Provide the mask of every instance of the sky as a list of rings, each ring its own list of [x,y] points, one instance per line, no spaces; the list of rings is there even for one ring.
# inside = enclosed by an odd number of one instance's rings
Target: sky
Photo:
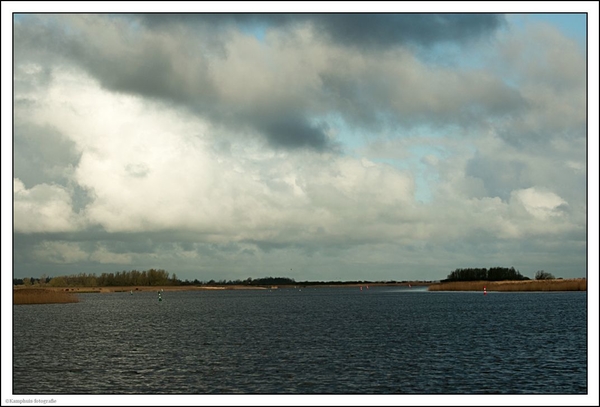
[[[7,181],[3,158],[3,258],[5,251],[5,195],[12,193],[12,265],[14,278],[162,269],[184,280],[228,280],[277,276],[303,281],[362,280],[374,281],[440,280],[459,267],[513,267],[531,279],[539,269],[564,278],[587,277],[587,242],[597,238],[597,222],[588,225],[588,215],[597,216],[597,190],[588,190],[588,175],[597,181],[598,160],[588,160],[587,153],[597,154],[597,131],[588,137],[587,93],[586,14],[517,14],[410,14],[385,11],[381,13],[129,14],[15,14],[13,19],[12,178]]]

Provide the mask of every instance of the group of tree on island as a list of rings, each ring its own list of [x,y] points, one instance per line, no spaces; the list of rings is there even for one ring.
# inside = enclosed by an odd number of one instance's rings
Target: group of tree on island
[[[494,267],[489,269],[483,268],[460,268],[453,271],[441,282],[462,281],[504,281],[509,280],[513,281],[530,280],[528,277],[521,275],[521,273],[513,267],[508,268],[504,267]],[[536,280],[552,279],[556,278],[552,274],[539,269],[534,276]]]
[[[460,281],[483,281],[522,280],[529,280],[529,278],[521,275],[519,271],[514,269],[514,267],[507,268],[505,267],[494,267],[492,268],[460,268],[453,271],[441,282]]]

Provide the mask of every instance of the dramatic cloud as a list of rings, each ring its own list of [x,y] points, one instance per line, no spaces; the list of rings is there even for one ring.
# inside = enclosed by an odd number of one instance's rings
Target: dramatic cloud
[[[14,17],[14,268],[16,277],[161,267],[183,279],[229,279],[278,275],[302,279],[441,279],[456,267],[513,266],[531,277],[539,268],[565,278],[586,275],[586,50],[555,27],[527,20],[521,25],[508,16],[489,14],[32,14]]]
[[[309,13],[297,14],[173,14],[169,15],[145,14],[141,16],[140,21],[149,28],[158,29],[167,29],[186,24],[194,28],[210,26],[212,30],[236,29],[243,26],[247,31],[253,28],[291,29],[295,26],[310,24],[316,33],[337,44],[365,49],[382,49],[407,44],[430,46],[438,42],[470,42],[481,37],[490,35],[505,22],[504,16],[496,14],[421,14],[417,13],[397,14],[381,14],[373,13],[365,14],[345,13],[337,14],[333,13],[313,14]]]
[[[344,45],[391,46],[414,42],[429,45],[437,42],[474,41],[484,32],[491,32],[499,26],[500,16],[488,15],[324,15],[261,15],[147,15],[141,19],[146,25],[134,26],[135,18],[87,15],[83,16],[28,17],[19,22],[15,37],[16,60],[21,62],[48,61],[79,66],[98,79],[104,88],[178,103],[231,127],[231,121],[242,126],[248,125],[265,136],[272,145],[291,148],[306,147],[321,150],[334,148],[323,130],[324,124],[310,124],[310,117],[341,111],[348,119],[366,117],[372,122],[387,114],[424,120],[429,113],[440,113],[448,120],[457,115],[459,119],[474,109],[506,110],[519,108],[518,95],[502,86],[499,80],[478,72],[462,74],[431,69],[416,60],[406,50],[397,55],[362,54]],[[235,23],[268,24],[272,19],[275,23],[264,43],[236,29]],[[318,35],[322,31],[335,40],[333,44],[327,43]],[[456,102],[456,97],[480,106]],[[477,89],[466,83],[481,83]],[[479,94],[464,93],[465,88]],[[280,30],[289,26],[291,31]]]

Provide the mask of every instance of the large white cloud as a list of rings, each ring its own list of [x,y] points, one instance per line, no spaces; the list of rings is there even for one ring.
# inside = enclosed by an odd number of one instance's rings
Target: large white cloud
[[[252,239],[254,231],[271,229],[271,233],[281,226],[301,227],[347,228],[344,224],[347,219],[360,222],[370,220],[385,208],[410,203],[415,192],[411,176],[388,166],[353,158],[332,155],[275,153],[261,152],[259,143],[231,146],[228,154],[216,154],[210,125],[187,114],[125,95],[114,95],[101,89],[89,78],[55,72],[55,82],[48,92],[47,107],[29,119],[58,129],[75,143],[82,155],[71,179],[87,190],[92,200],[85,209],[84,213],[89,224],[97,224],[109,231],[136,231],[180,228]],[[316,225],[306,226],[313,219]]]

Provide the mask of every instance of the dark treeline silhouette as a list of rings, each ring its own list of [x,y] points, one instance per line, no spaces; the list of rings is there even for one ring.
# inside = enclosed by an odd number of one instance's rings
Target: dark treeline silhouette
[[[180,285],[182,281],[179,281],[174,273],[170,278],[169,273],[161,269],[152,269],[141,271],[135,270],[112,273],[103,273],[100,275],[81,273],[76,275],[60,276],[51,278],[43,276],[39,279],[32,278],[14,279],[13,282],[16,285],[47,285],[57,287],[91,287],[114,286],[132,286],[136,285],[145,286],[153,286]]]
[[[507,268],[505,267],[494,267],[489,269],[483,268],[460,268],[453,271],[441,282],[460,281],[492,281],[515,280],[529,280],[529,278],[521,275],[519,271],[514,269],[514,267]]]
[[[231,286],[235,285],[258,286],[307,286],[330,285],[406,284],[410,282],[405,280],[371,281],[362,280],[342,281],[297,281],[293,278],[283,277],[269,277],[255,278],[249,277],[244,280],[217,280],[201,281],[197,279],[191,280],[179,280],[175,274],[171,276],[164,270],[151,269],[146,271],[131,270],[112,273],[104,273],[100,275],[81,273],[75,275],[51,277],[42,276],[41,278],[13,278],[13,284],[29,286],[34,285],[47,285],[55,287],[85,287],[130,286],[165,286],[169,285],[196,286]],[[430,281],[422,281],[409,281],[415,283],[430,283]]]
[[[141,271],[135,270],[112,273],[103,273],[100,275],[81,273],[77,275],[51,277],[45,277],[38,279],[33,278],[13,279],[13,285],[47,285],[58,287],[86,287],[119,286],[140,286],[193,285],[219,286],[236,285],[249,285],[254,286],[271,285],[291,285],[296,284],[295,279],[284,277],[268,277],[253,279],[250,277],[245,280],[211,280],[207,282],[200,281],[196,279],[192,281],[188,280],[183,281],[178,279],[174,273],[170,278],[169,273],[161,269],[151,269],[146,271]]]

